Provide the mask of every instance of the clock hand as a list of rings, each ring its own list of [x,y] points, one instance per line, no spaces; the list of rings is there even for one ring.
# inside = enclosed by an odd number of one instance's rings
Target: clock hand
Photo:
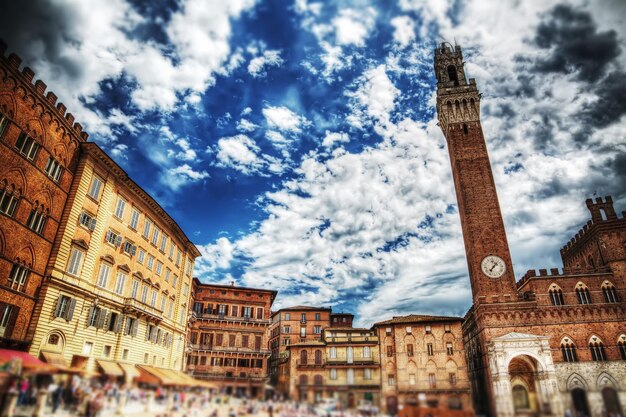
[[[489,270],[489,272],[493,272],[492,271],[497,265],[495,262]]]

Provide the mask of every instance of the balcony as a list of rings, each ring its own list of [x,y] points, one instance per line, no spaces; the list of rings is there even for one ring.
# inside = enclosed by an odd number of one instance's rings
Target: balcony
[[[187,346],[192,350],[198,351],[217,352],[239,353],[256,354],[260,354],[269,356],[272,352],[268,349],[257,349],[245,347],[216,346],[209,344],[195,344],[191,343]]]
[[[255,374],[246,374],[246,376],[242,376],[228,375],[224,373],[208,372],[197,371],[190,372],[191,376],[198,379],[205,380],[212,380],[235,381],[242,381],[263,382],[268,382],[268,377],[263,375]]]
[[[377,367],[378,365],[373,358],[355,358],[350,361],[345,358],[327,358],[327,365],[331,365],[337,367],[356,367],[360,366],[371,367]]]
[[[124,312],[138,315],[140,317],[144,317],[148,320],[157,321],[161,321],[163,318],[163,311],[156,307],[151,306],[133,298],[124,298]]]
[[[315,362],[314,360],[308,360],[305,362],[301,362],[303,361],[299,358],[296,362],[296,366],[299,368],[320,368],[324,367],[324,361]]]
[[[259,319],[249,316],[240,317],[238,316],[232,316],[224,314],[216,314],[200,312],[194,310],[191,315],[196,319],[216,320],[221,321],[225,320],[226,321],[245,323],[254,323],[265,324],[269,325],[272,321],[268,319]]]

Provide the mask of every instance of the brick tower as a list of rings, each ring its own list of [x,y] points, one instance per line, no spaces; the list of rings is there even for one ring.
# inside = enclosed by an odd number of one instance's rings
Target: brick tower
[[[474,79],[466,79],[461,48],[443,43],[435,50],[435,61],[434,66],[437,79],[437,105],[438,119],[448,145],[465,246],[474,303],[508,302],[516,298],[516,286],[507,239],[480,119],[480,96]]]

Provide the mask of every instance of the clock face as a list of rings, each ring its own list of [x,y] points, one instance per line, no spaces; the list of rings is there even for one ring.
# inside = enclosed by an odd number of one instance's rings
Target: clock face
[[[484,258],[481,263],[481,268],[483,273],[487,276],[491,278],[498,278],[502,276],[506,271],[506,266],[504,261],[500,257],[493,255],[489,255]]]

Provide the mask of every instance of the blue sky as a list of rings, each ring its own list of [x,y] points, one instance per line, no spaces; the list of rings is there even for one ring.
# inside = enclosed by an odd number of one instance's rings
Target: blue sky
[[[583,200],[594,195],[612,194],[620,211],[626,207],[626,141],[624,137],[626,88],[623,20],[626,8],[620,1],[418,1],[203,1],[35,1],[24,4],[1,1],[0,36],[32,67],[105,150],[170,212],[203,253],[195,272],[204,281],[279,289],[276,307],[299,304],[325,305],[356,313],[362,325],[390,315],[414,312],[463,315],[471,302],[465,257],[445,141],[437,125],[434,104],[433,48],[443,39],[463,45],[469,75],[476,78],[483,97],[482,118],[518,279],[528,269],[561,266],[557,251],[588,217]]]

